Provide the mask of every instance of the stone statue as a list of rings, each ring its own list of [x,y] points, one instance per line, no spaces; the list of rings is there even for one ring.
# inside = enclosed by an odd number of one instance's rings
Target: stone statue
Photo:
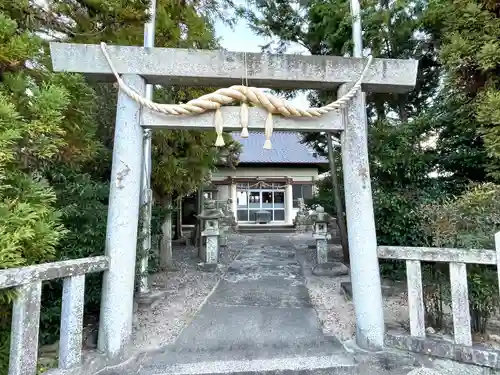
[[[236,221],[234,215],[232,211],[232,201],[233,200],[229,199],[221,205],[221,210],[224,216],[220,219],[220,246],[227,246],[227,237],[228,233],[234,233],[236,228]]]
[[[298,201],[299,210],[294,220],[295,231],[301,233],[308,232],[312,230],[312,223],[311,218],[304,202],[304,198],[299,198]]]

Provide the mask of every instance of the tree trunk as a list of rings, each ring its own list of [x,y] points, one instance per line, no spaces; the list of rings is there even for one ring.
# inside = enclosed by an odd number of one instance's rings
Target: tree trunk
[[[407,99],[406,95],[399,94],[401,95],[397,96],[399,97],[398,103],[399,111],[399,116],[401,121],[403,122],[407,122],[408,120],[408,113],[406,109],[406,99]]]
[[[182,207],[183,201],[182,197],[178,197],[177,200],[177,212],[178,212],[177,216],[176,235],[178,239],[182,239],[183,238],[182,223]]]
[[[201,233],[203,229],[202,226],[202,222],[198,219],[196,224],[195,227],[195,237],[196,245],[198,248],[198,256],[201,258],[203,250],[202,238]],[[201,186],[198,190],[197,195],[197,215],[201,215],[203,208],[203,189]]]
[[[159,259],[161,268],[164,269],[172,268],[173,264],[172,255],[172,197],[167,195],[162,201],[163,206],[168,210],[168,212],[162,225],[162,236],[160,246],[160,254]]]
[[[341,196],[338,181],[336,164],[333,149],[332,135],[327,133],[327,137],[328,143],[327,142],[329,160],[331,172],[332,188],[334,196],[334,200],[336,209],[337,220],[339,228],[341,244],[343,253],[343,258],[346,265],[349,265],[350,259],[348,243],[347,230],[344,215],[344,207]]]

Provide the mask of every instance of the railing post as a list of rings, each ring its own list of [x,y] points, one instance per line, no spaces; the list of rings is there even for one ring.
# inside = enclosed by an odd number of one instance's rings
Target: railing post
[[[60,333],[59,358],[59,367],[63,369],[67,369],[81,364],[82,350],[82,338],[83,324],[84,302],[85,280],[85,275],[79,275],[65,278],[63,282],[63,288]]]
[[[471,323],[468,294],[467,270],[465,263],[457,262],[449,262],[450,272],[450,282],[451,288],[452,308],[453,320],[454,338],[455,344],[470,346],[472,346]]]
[[[408,292],[408,303],[410,323],[410,330],[411,336],[425,338],[426,334],[425,327],[425,316],[422,280],[421,261],[407,260],[406,263],[407,282]]]
[[[18,294],[14,301],[13,307],[11,336],[9,366],[9,375],[21,375],[36,374],[37,368],[40,312],[42,281],[36,281],[36,282],[20,286],[15,289]]]
[[[141,106],[120,89],[118,96],[114,140],[106,240],[106,254],[109,258],[109,270],[104,272],[98,346],[100,350],[104,352],[110,357],[115,357],[120,355],[130,340],[132,329],[134,287],[137,237],[141,180],[142,142],[143,134],[140,124]],[[130,88],[140,95],[145,95],[145,82],[141,76],[125,74],[121,77]]]

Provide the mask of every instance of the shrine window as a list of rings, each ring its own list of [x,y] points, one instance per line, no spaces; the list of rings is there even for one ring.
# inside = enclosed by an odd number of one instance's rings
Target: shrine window
[[[293,208],[299,208],[299,200],[301,197],[305,201],[312,198],[313,196],[313,185],[314,184],[311,183],[307,184],[293,184],[292,186],[293,204]]]

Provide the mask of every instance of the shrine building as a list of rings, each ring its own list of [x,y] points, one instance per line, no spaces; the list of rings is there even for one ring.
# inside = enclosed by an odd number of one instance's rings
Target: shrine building
[[[240,133],[232,133],[233,139],[243,144],[237,169],[219,168],[212,173],[212,183],[215,187],[213,199],[226,200],[231,197],[233,205],[232,209],[239,224],[260,224],[291,225],[298,210],[298,199],[302,197],[306,200],[312,197],[314,190],[314,184],[320,174],[328,168],[328,160],[318,154],[311,148],[301,142],[300,134],[292,132],[282,132],[274,131],[272,138],[272,149],[268,150],[263,148],[265,137],[263,132],[252,132],[248,138],[241,138]]]

